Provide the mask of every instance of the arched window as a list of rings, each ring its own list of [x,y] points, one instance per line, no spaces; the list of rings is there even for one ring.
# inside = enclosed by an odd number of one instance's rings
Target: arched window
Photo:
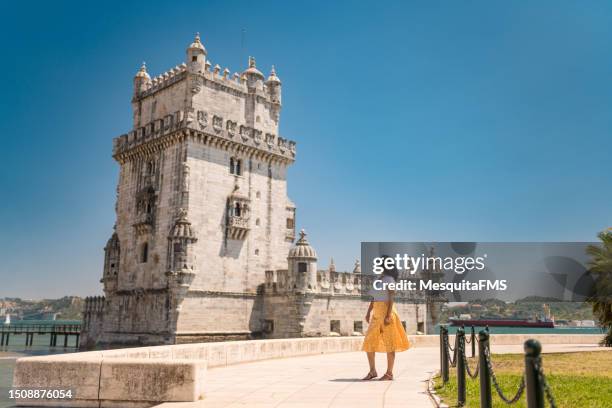
[[[141,260],[140,258],[141,263],[146,263],[148,260],[148,243],[146,242],[142,244],[141,251]]]
[[[240,203],[237,202],[235,205],[234,211],[234,215],[237,217],[240,217],[241,215],[241,208]]]

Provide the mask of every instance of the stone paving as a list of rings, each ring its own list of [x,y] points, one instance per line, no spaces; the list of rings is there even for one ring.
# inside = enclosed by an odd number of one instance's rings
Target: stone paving
[[[426,391],[426,381],[439,365],[439,350],[434,347],[418,347],[398,354],[395,369],[395,382],[359,381],[368,371],[365,353],[355,352],[280,359],[208,369],[205,400],[194,403],[162,403],[158,408],[235,408],[241,407],[258,408],[366,408],[428,408],[434,406]],[[594,345],[566,345],[559,344],[546,346],[543,352],[568,352],[604,350]],[[493,345],[493,353],[522,353],[522,345]],[[377,356],[378,373],[382,376],[386,367],[385,355],[381,354]]]

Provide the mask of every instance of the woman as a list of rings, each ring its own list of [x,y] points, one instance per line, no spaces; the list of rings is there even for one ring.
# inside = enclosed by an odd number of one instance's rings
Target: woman
[[[387,353],[387,372],[378,380],[393,380],[393,370],[395,358],[395,352],[400,352],[406,350],[411,346],[405,332],[394,304],[394,291],[389,289],[386,285],[397,282],[398,276],[397,270],[395,268],[391,270],[385,269],[377,286],[382,288],[371,292],[373,298],[369,306],[366,316],[366,320],[369,324],[364,340],[362,350],[366,352],[370,369],[368,375],[363,378],[363,380],[371,380],[378,377],[375,366],[375,352],[383,352]]]

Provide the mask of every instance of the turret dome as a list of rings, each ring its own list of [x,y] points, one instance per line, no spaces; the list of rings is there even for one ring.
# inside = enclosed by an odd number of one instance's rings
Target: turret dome
[[[191,50],[200,50],[206,53],[206,49],[205,48],[201,42],[199,33],[196,33],[194,40],[194,42],[190,44],[189,48],[188,46],[188,51]]]
[[[173,227],[170,232],[169,239],[179,239],[183,238],[193,240],[193,241],[197,240],[196,236],[192,228],[191,223],[187,219],[187,213],[184,209],[180,209],[177,218]]]
[[[249,57],[249,66],[243,73],[243,74],[248,76],[250,75],[255,76],[262,80],[265,78],[262,72],[259,71],[256,67],[256,62],[254,57]]]
[[[280,85],[282,83],[276,74],[276,73],[274,65],[272,65],[271,71],[266,83],[272,83]]]
[[[151,79],[150,76],[147,71],[145,62],[143,62],[141,67],[137,73],[136,72],[135,78],[143,78],[147,80],[147,81]]]
[[[302,258],[317,259],[317,255],[315,250],[311,247],[306,238],[306,232],[302,229],[299,234],[300,236],[299,240],[296,242],[295,246],[290,249],[289,253],[288,258]]]

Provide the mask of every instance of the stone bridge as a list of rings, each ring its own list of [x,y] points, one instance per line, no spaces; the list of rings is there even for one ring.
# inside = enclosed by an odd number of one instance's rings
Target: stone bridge
[[[164,408],[219,407],[281,408],[358,407],[432,407],[433,403],[427,392],[427,381],[439,366],[438,336],[409,336],[414,348],[397,355],[394,382],[359,381],[368,371],[365,356],[359,351],[363,337],[335,337],[245,341],[217,343],[206,343],[98,351],[39,357],[28,357],[17,360],[13,384],[14,388],[39,388],[70,389],[74,391],[73,400],[17,400],[17,406],[104,407],[155,407]],[[491,336],[493,353],[522,352],[522,344],[528,338],[537,338],[544,346],[544,352],[597,350],[598,335],[499,335]],[[385,357],[382,353],[377,358],[378,373],[383,374],[385,369]]]

